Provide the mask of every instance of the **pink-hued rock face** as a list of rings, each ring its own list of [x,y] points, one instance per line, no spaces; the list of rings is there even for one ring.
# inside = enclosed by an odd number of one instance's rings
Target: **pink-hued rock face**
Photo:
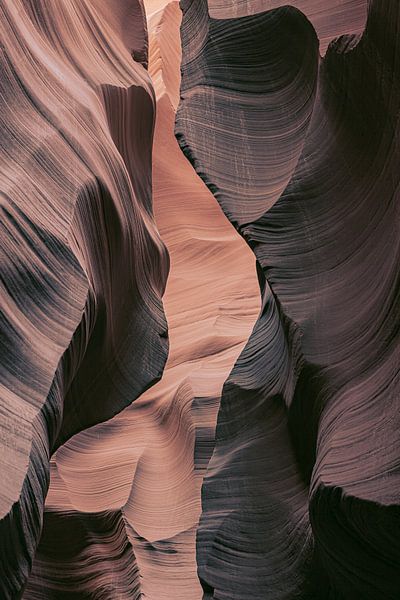
[[[155,101],[150,78],[142,66],[134,62],[117,34],[90,2],[4,1],[1,7],[2,70],[1,85],[2,252],[3,300],[2,341],[2,403],[0,464],[3,484],[0,497],[1,524],[0,597],[17,598],[28,574],[40,534],[44,498],[48,485],[48,463],[51,452],[76,432],[114,416],[161,376],[167,353],[166,326],[161,300],[168,269],[167,255],[151,216],[151,151]],[[132,141],[143,131],[140,147]]]
[[[0,598],[7,600],[173,600],[398,600],[400,593],[399,285],[399,53],[400,7],[397,0],[293,0],[290,6],[278,0],[5,0],[1,4],[0,154],[2,314],[1,318],[0,489]]]
[[[155,600],[201,598],[201,588],[197,575],[195,548],[196,531],[201,509],[200,492],[203,475],[212,452],[215,425],[222,387],[245,343],[257,318],[260,303],[254,256],[223,214],[218,204],[181,152],[174,135],[175,111],[179,101],[181,51],[179,33],[181,13],[176,2],[149,18],[149,71],[155,91],[157,106],[153,154],[153,205],[157,226],[170,254],[170,270],[164,301],[169,328],[169,356],[162,380],[127,409],[111,420],[80,433],[58,450],[52,462],[51,483],[46,503],[43,534],[24,598],[46,598],[57,592],[72,595],[77,588],[89,595],[100,591],[110,599],[117,595],[133,599],[142,593]],[[137,166],[143,159],[143,141],[152,138],[141,123],[141,129],[120,130],[112,119],[120,113],[115,103],[108,111],[111,129],[133,180],[143,181],[143,173]],[[108,543],[124,551],[124,558],[118,565],[115,576],[107,563]],[[131,103],[141,116],[147,113],[146,97],[137,93]],[[66,565],[68,577],[56,567],[60,561]],[[94,563],[90,569],[84,565],[87,561]]]
[[[121,0],[88,0],[90,4],[94,7],[98,14],[110,28],[110,32],[106,38],[119,38],[135,60],[146,66],[148,57],[148,40],[145,8],[143,4],[143,0],[135,0],[133,1]]]

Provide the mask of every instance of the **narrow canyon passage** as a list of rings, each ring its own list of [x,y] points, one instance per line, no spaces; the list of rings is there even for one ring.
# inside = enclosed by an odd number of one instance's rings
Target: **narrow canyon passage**
[[[0,403],[0,600],[400,600],[400,279],[400,5],[399,0],[133,0],[1,0],[0,5],[0,206],[1,218]]]
[[[163,379],[129,407],[111,420],[78,434],[60,449],[52,460],[52,478],[46,505],[45,528],[31,577],[24,598],[48,598],[56,590],[71,598],[76,591],[104,598],[139,598],[141,593],[149,600],[200,599],[202,594],[197,575],[195,540],[201,505],[200,495],[203,475],[212,452],[215,425],[222,387],[250,334],[259,312],[260,298],[254,256],[223,214],[218,204],[182,153],[174,136],[175,113],[179,99],[180,41],[179,30],[181,15],[178,3],[173,1],[164,9],[149,11],[149,68],[157,98],[157,114],[153,148],[153,205],[157,226],[169,252],[171,264],[164,301],[169,328],[170,351]],[[109,555],[111,544],[120,549],[130,542],[134,551],[128,554],[122,571],[96,583],[88,583],[89,564]],[[71,555],[62,558],[70,577],[55,576],[54,564],[61,549],[69,546]],[[95,540],[86,538],[95,518],[97,525]],[[85,548],[85,560],[76,548],[80,543]],[[76,540],[71,544],[71,530]]]

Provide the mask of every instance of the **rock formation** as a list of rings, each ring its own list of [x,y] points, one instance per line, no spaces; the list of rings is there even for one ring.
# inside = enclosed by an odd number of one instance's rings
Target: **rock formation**
[[[400,596],[399,278],[400,96],[399,0],[293,0],[290,6],[279,0],[41,0],[2,0],[0,7],[1,47],[1,272],[2,276],[0,446],[0,600],[266,600],[398,600]]]
[[[236,19],[214,19],[208,15],[207,2],[182,1],[182,95],[175,130],[182,149],[256,256],[263,308],[255,329],[224,387],[218,419],[216,445],[203,485],[203,510],[197,541],[199,572],[205,598],[225,599],[358,598],[398,598],[400,591],[399,503],[399,292],[398,281],[399,249],[399,41],[400,9],[397,2],[371,2],[364,34],[342,36],[331,42],[323,60],[319,56],[317,35],[303,12],[288,6]]]
[[[42,525],[43,505],[49,482],[49,460],[51,453],[75,433],[116,414],[160,378],[167,355],[167,327],[161,301],[168,268],[167,255],[151,217],[151,153],[154,113],[154,96],[150,78],[141,64],[133,61],[122,40],[91,1],[5,0],[0,7],[2,50],[1,104],[2,260],[2,334],[1,471],[0,572],[1,598],[18,598],[30,571]]]
[[[153,156],[153,204],[158,227],[169,252],[171,265],[164,301],[169,328],[170,353],[162,380],[113,419],[81,432],[60,448],[52,460],[51,483],[46,502],[43,533],[23,599],[77,598],[136,599],[143,597],[155,600],[201,598],[201,587],[198,581],[195,548],[196,530],[201,510],[200,491],[203,475],[212,452],[216,417],[222,386],[250,333],[259,311],[259,298],[254,256],[222,213],[217,203],[181,152],[174,135],[175,113],[179,98],[181,52],[179,34],[181,15],[178,3],[174,2],[149,17],[149,72],[154,86],[157,103]],[[126,147],[142,140],[138,130],[132,131],[123,141],[131,177],[140,180],[133,147]],[[144,114],[143,102],[134,105]]]

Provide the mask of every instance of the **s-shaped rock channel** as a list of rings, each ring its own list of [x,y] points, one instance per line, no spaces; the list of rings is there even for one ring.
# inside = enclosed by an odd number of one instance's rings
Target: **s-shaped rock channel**
[[[156,93],[157,109],[153,151],[153,203],[157,225],[170,254],[170,272],[163,301],[169,326],[170,353],[162,380],[132,405],[110,421],[79,434],[58,451],[52,463],[52,476],[45,517],[45,528],[26,598],[45,600],[61,589],[66,599],[81,591],[96,599],[96,587],[90,584],[90,565],[96,562],[103,599],[114,600],[118,591],[122,598],[137,599],[143,593],[148,600],[200,600],[202,594],[197,575],[195,540],[201,507],[200,493],[203,476],[214,447],[215,423],[223,384],[247,340],[259,312],[260,302],[254,256],[223,214],[216,201],[180,150],[174,135],[175,114],[179,99],[181,49],[179,31],[181,12],[176,1],[149,14],[149,70]],[[56,565],[61,557],[70,576],[66,578]],[[107,578],[114,562],[115,581]]]

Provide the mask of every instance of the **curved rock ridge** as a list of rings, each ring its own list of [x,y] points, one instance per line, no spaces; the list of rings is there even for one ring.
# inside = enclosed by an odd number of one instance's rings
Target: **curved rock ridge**
[[[118,598],[126,600],[138,600],[142,598],[138,566],[132,546],[127,537],[124,517],[119,510],[107,510],[89,513],[77,511],[67,499],[68,495],[65,485],[58,472],[56,464],[51,462],[51,487],[46,502],[42,535],[34,560],[34,567],[29,579],[23,597],[32,599],[59,598],[89,599]]]
[[[95,9],[109,26],[109,32],[106,39],[111,40],[119,38],[135,60],[147,68],[148,60],[148,39],[146,15],[143,0],[135,0],[131,1],[123,0],[95,0],[87,0]]]
[[[49,459],[52,452],[76,432],[116,415],[161,376],[167,353],[167,329],[161,301],[169,263],[151,215],[151,150],[154,121],[154,95],[150,78],[141,65],[133,61],[130,52],[137,47],[145,53],[145,35],[142,27],[140,40],[135,41],[137,23],[120,34],[106,14],[111,7],[98,12],[95,1],[4,0],[0,8],[1,40],[1,116],[2,306],[1,373],[2,391],[0,432],[2,485],[0,492],[0,598],[19,598],[31,566],[41,529],[43,505],[49,478]],[[116,2],[126,14],[143,10],[140,2]]]
[[[365,26],[368,8],[368,0],[293,0],[289,2],[285,0],[208,0],[209,15],[214,19],[229,19],[248,16],[263,12],[272,9],[290,5],[302,11],[308,18],[315,28],[320,42],[320,52],[324,54],[331,40],[337,36],[350,32],[361,33]],[[156,13],[169,4],[172,0],[146,0],[146,8],[149,15]]]
[[[395,599],[400,596],[399,367],[399,134],[399,46],[400,6],[396,0],[370,2],[367,23],[363,35],[349,34],[332,41],[323,60],[319,60],[316,36],[304,15],[291,6],[237,19],[217,20],[209,17],[206,2],[183,1],[181,99],[176,121],[176,135],[183,151],[256,255],[263,303],[261,315],[248,342],[224,386],[217,423],[215,448],[202,487],[202,512],[197,541],[198,566],[205,598],[227,600],[250,598]]]
[[[209,0],[208,4],[211,17],[217,19],[227,19],[247,16],[288,5],[292,6],[302,11],[308,18],[315,28],[320,42],[321,53],[324,54],[331,40],[337,36],[351,32],[359,33],[363,31],[366,22],[368,6],[368,0],[293,0],[289,2],[285,0]]]
[[[164,9],[150,12],[148,23],[149,39],[149,69],[157,100],[153,156],[153,200],[156,222],[170,255],[170,270],[164,300],[169,327],[170,352],[162,380],[112,419],[81,432],[60,447],[52,459],[51,482],[47,499],[43,534],[23,599],[46,600],[53,598],[99,598],[109,600],[146,597],[150,600],[195,600],[201,598],[201,587],[198,580],[195,550],[196,531],[200,513],[200,487],[213,448],[216,416],[223,384],[248,338],[259,312],[260,305],[254,255],[225,217],[217,202],[181,152],[174,135],[175,111],[179,101],[181,49],[179,35],[181,12],[177,2],[172,2]],[[145,173],[137,168],[143,146],[143,126],[135,122],[136,129],[119,128],[112,120],[119,111],[109,108],[108,112],[111,130],[133,180],[144,181]],[[135,105],[144,114],[146,96],[135,87]],[[119,106],[121,91],[113,97],[114,106]]]
[[[231,221],[238,226],[257,219],[277,200],[287,184],[299,159],[312,111],[315,93],[318,64],[318,43],[313,28],[300,12],[288,7],[241,19],[228,21],[208,19],[207,2],[203,2],[204,10],[200,11],[197,4],[191,4],[186,13],[188,26],[182,27],[182,45],[185,50],[182,62],[184,77],[181,88],[182,97],[190,99],[190,118],[186,118],[185,103],[179,113],[179,125],[184,131],[186,145],[189,149],[196,143],[195,167],[206,182],[212,182],[211,186],[221,206]],[[204,111],[218,115],[218,129],[221,135],[216,135],[216,122],[202,123],[201,140],[197,134],[196,119],[201,119]],[[209,139],[213,139],[214,151],[220,160],[207,166],[210,172],[203,171],[210,152]],[[247,161],[238,153],[226,153],[225,131],[233,148],[246,149]],[[246,190],[246,202],[242,202],[244,185]],[[180,130],[178,126],[177,131],[179,140]]]

